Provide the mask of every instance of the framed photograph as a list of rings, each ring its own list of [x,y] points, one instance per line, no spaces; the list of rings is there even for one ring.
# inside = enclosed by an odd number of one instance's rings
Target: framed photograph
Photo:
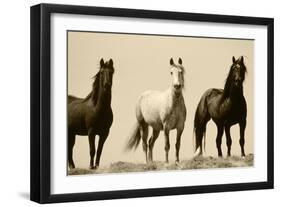
[[[31,191],[31,200],[42,203],[80,201],[202,193],[273,188],[273,56],[273,19],[269,18],[187,13],[160,11],[45,4],[31,6]]]

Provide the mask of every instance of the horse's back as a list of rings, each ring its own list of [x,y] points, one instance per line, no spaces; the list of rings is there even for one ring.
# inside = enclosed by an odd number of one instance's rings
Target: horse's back
[[[200,107],[206,107],[207,110],[210,115],[214,121],[227,120],[230,122],[237,123],[241,117],[245,116],[246,112],[246,102],[244,96],[242,97],[241,102],[236,100],[235,101],[228,97],[229,98],[224,98],[223,93],[223,89],[220,89],[212,88],[208,90],[207,90],[205,94],[201,98],[205,97],[205,105],[204,103],[200,103]]]
[[[82,99],[74,96],[72,95],[68,95],[68,104],[72,103],[74,101],[81,101]]]

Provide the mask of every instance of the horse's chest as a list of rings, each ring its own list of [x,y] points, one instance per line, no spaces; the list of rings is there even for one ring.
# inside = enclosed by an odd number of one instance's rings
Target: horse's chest
[[[243,101],[235,101],[237,102],[232,102],[228,103],[228,107],[224,107],[226,108],[224,111],[224,116],[223,116],[227,123],[228,122],[230,124],[235,124],[237,123],[246,116],[246,107]]]
[[[167,114],[166,112],[164,119],[163,117],[164,128],[169,129],[173,129],[177,128],[179,122],[180,124],[181,120],[185,114],[184,114],[185,112],[180,110],[180,107],[174,107],[167,111]]]
[[[96,132],[98,132],[109,129],[112,123],[113,119],[113,115],[111,110],[104,111],[100,110],[101,111],[96,111],[96,112],[90,115],[86,116],[86,121],[85,119],[86,127],[86,128],[90,128]]]

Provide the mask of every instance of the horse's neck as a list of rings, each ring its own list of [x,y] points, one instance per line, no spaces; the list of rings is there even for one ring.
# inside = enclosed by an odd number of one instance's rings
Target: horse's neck
[[[243,92],[243,86],[240,90],[236,89],[237,90],[232,90],[229,88],[225,88],[223,92],[223,98],[226,99],[230,99],[234,102],[239,101],[244,97]]]
[[[96,105],[98,107],[105,107],[105,108],[110,106],[111,104],[111,91],[106,91],[102,90],[102,89],[100,86],[98,93],[98,97]]]
[[[168,92],[168,97],[169,95],[168,101],[169,99],[169,105],[172,107],[174,107],[178,105],[179,104],[182,97],[182,92],[178,93],[176,93],[174,89],[172,88],[174,87],[170,87],[167,92]]]

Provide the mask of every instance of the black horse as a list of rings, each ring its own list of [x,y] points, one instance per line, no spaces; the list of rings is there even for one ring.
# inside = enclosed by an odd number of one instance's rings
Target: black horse
[[[210,89],[205,92],[201,98],[196,111],[194,122],[194,128],[196,140],[196,150],[200,147],[199,155],[203,154],[202,153],[202,143],[203,135],[205,139],[206,125],[211,118],[215,123],[218,129],[216,140],[216,144],[218,152],[218,156],[222,156],[221,144],[223,132],[225,131],[226,137],[226,141],[228,149],[228,156],[231,156],[231,147],[232,141],[230,133],[230,129],[232,125],[239,123],[240,129],[240,138],[239,142],[241,147],[241,156],[245,157],[244,146],[245,141],[244,136],[246,125],[247,108],[245,99],[243,93],[243,82],[245,78],[246,68],[243,57],[242,55],[239,59],[235,60],[235,57],[232,58],[233,63],[231,67],[223,90],[221,89]]]
[[[77,135],[88,136],[90,148],[90,168],[93,169],[99,167],[100,157],[102,152],[103,146],[108,136],[113,119],[113,115],[111,107],[111,97],[112,79],[114,71],[113,62],[112,58],[106,62],[101,58],[99,72],[95,76],[95,80],[94,80],[91,93],[84,99],[77,98],[73,96],[68,96],[68,164],[70,169],[75,168],[72,156],[73,147],[75,143],[75,136]],[[94,158],[96,150],[95,145],[95,139],[96,135],[99,135],[99,141],[98,143],[96,160],[94,166]]]

